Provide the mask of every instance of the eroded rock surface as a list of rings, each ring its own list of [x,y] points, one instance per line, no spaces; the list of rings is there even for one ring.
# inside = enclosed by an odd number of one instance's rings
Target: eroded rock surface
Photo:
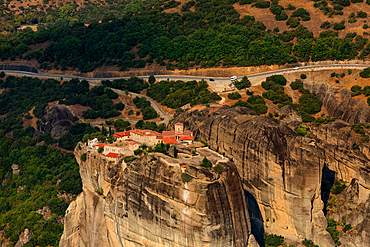
[[[19,237],[19,239],[16,244],[15,247],[21,247],[25,244],[30,241],[31,237],[33,236],[32,232],[28,229],[25,229],[24,232],[21,233]]]
[[[202,154],[206,154],[214,164],[220,159],[225,170],[221,175],[199,165],[204,156],[199,154],[198,160],[190,159],[185,168],[180,166],[181,159],[174,159],[162,154],[149,154],[128,164],[121,161],[115,163],[109,162],[94,150],[83,145],[82,150],[76,149],[75,154],[80,165],[80,169],[83,185],[83,192],[70,205],[66,212],[64,232],[59,246],[172,246],[176,247],[185,246],[247,246],[257,246],[250,233],[250,222],[244,193],[238,173],[233,163],[228,161],[212,151],[202,150]],[[183,182],[181,173],[185,173],[192,178],[190,182]],[[82,153],[87,153],[87,160],[83,162],[79,159]],[[96,193],[102,187],[103,195]]]
[[[357,101],[351,97],[351,92],[350,92],[343,88],[336,88],[329,84],[324,82],[316,82],[309,83],[305,82],[304,87],[308,89],[312,92],[316,93],[317,97],[321,100],[328,113],[330,118],[340,119],[350,124],[361,123],[359,122],[366,123],[370,122],[370,108],[362,101]]]
[[[334,241],[325,229],[327,224],[323,209],[324,205],[321,196],[322,170],[326,165],[337,174],[337,179],[350,181],[354,178],[358,178],[364,195],[361,202],[365,203],[369,197],[367,192],[369,187],[368,157],[369,151],[367,146],[360,144],[359,150],[353,150],[352,146],[356,141],[353,137],[348,124],[341,122],[325,125],[318,127],[311,126],[310,134],[306,137],[297,136],[294,130],[297,126],[297,117],[293,117],[290,121],[278,124],[263,117],[249,115],[251,110],[237,107],[233,108],[223,107],[219,109],[206,108],[199,116],[197,110],[188,111],[177,118],[175,122],[182,122],[186,127],[193,131],[197,139],[203,140],[209,144],[211,148],[233,160],[242,179],[243,186],[253,197],[257,203],[261,218],[251,215],[252,221],[262,224],[265,231],[301,241],[305,238],[313,240],[315,244],[322,246],[335,246]],[[349,235],[343,234],[342,238],[350,239]],[[358,233],[358,237],[368,233]],[[289,113],[290,109],[284,109]],[[354,204],[359,205],[360,201]]]
[[[50,132],[52,137],[55,139],[57,139],[64,135],[70,128],[75,121],[73,114],[69,110],[66,106],[61,105],[53,105],[46,107],[44,111],[44,115],[41,120],[41,123],[36,133],[35,132],[36,136],[42,135],[46,132]]]

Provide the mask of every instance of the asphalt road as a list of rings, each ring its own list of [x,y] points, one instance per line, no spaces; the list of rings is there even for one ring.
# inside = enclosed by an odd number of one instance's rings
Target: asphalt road
[[[332,65],[318,65],[295,67],[299,69],[290,68],[265,72],[247,75],[249,79],[250,78],[262,76],[267,76],[275,74],[279,74],[289,72],[296,72],[302,70],[308,70],[313,69],[317,70],[338,69],[361,69],[365,68],[370,67],[370,65],[348,64],[334,64]],[[67,75],[58,75],[35,73],[23,71],[4,70],[5,73],[14,75],[23,76],[30,76],[40,78],[49,78],[60,79],[62,76],[64,80],[69,80],[73,78],[78,78],[82,81],[84,79],[91,82],[100,82],[103,80],[128,79],[129,77],[103,78],[87,78],[75,76]],[[196,76],[174,75],[154,75],[157,80],[164,80],[168,79],[173,80],[208,80],[212,77],[200,76]],[[229,82],[231,78],[227,77],[213,77],[215,82]],[[148,79],[150,76],[136,76],[143,79]],[[238,79],[242,79],[242,76],[239,76]]]

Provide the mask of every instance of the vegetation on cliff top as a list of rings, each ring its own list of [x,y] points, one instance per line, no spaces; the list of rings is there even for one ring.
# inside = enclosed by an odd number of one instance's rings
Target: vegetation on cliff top
[[[197,104],[204,104],[216,101],[222,98],[215,92],[211,93],[208,89],[208,84],[204,81],[192,81],[184,82],[179,80],[177,81],[161,81],[151,85],[147,90],[147,95],[151,98],[161,103],[161,104],[174,109],[179,108],[189,103],[192,107]]]

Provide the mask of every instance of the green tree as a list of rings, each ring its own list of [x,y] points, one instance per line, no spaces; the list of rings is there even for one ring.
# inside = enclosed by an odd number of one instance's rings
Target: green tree
[[[174,157],[177,158],[178,154],[178,152],[176,146],[174,146],[174,151],[173,149],[174,155]]]
[[[75,12],[75,11],[71,5],[70,4],[66,4],[64,7],[60,7],[58,12],[60,17],[60,18],[64,18],[73,16]]]
[[[370,78],[370,68],[365,68],[361,73],[360,71],[360,76],[363,78]]]
[[[149,76],[149,81],[150,85],[154,84],[156,80],[154,76],[152,75]]]
[[[247,88],[251,86],[251,82],[249,80],[247,76],[243,76],[241,81],[236,80],[234,83],[235,87],[239,90],[241,90]]]
[[[204,156],[204,157],[201,164],[200,165],[200,166],[205,167],[210,169],[211,167],[212,169],[212,162],[205,157],[207,156]]]

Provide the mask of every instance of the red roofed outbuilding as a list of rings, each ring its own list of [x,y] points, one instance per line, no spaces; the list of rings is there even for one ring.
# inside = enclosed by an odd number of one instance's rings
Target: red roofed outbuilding
[[[113,138],[114,137],[118,140],[116,141],[120,141],[128,139],[130,136],[130,131],[122,131],[124,132],[120,132],[113,134]]]
[[[176,144],[177,142],[174,136],[169,136],[171,137],[163,137],[163,142],[166,144]]]
[[[117,158],[119,154],[117,153],[111,153],[111,152],[107,154],[106,157]]]

